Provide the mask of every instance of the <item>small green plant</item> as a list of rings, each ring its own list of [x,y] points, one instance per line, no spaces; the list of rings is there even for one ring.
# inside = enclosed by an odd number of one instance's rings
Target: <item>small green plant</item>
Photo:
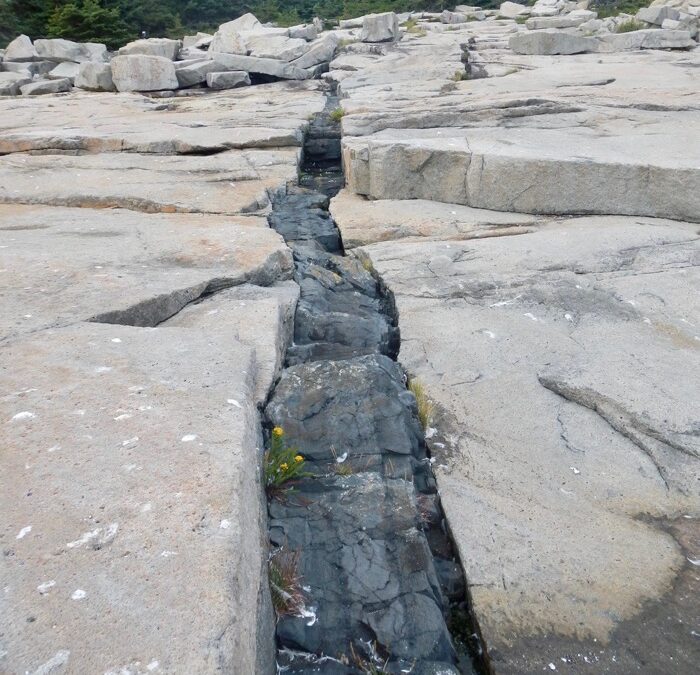
[[[269,563],[269,582],[273,606],[278,616],[299,614],[304,607],[305,601],[302,585],[302,579],[298,571],[299,553],[283,549],[279,549],[270,556]]]
[[[338,107],[331,112],[329,116],[332,121],[336,122],[340,122],[345,114],[343,107]]]
[[[423,429],[427,429],[431,423],[435,407],[428,397],[423,385],[421,382],[414,378],[409,381],[408,388],[414,395],[416,399],[418,411],[418,417]]]
[[[637,31],[645,28],[645,24],[635,19],[629,19],[619,24],[616,29],[616,33],[624,33]]]
[[[269,498],[280,497],[294,490],[293,483],[302,478],[310,476],[308,472],[304,471],[305,459],[299,452],[297,448],[287,446],[284,430],[278,426],[272,429],[270,447],[264,457],[264,471],[265,487]]]
[[[466,72],[462,70],[456,70],[452,78],[455,82],[458,82],[466,79]]]
[[[426,36],[427,32],[423,29],[418,26],[416,19],[410,18],[404,24],[407,33],[417,36],[422,37]]]
[[[519,16],[514,19],[517,24],[525,24],[527,20],[528,17],[520,16]]]

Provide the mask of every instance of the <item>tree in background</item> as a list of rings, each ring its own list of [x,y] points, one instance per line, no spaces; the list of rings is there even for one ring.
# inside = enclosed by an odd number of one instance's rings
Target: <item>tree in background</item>
[[[122,45],[130,36],[129,28],[121,18],[118,9],[102,7],[97,0],[75,0],[57,7],[49,17],[46,28],[46,34],[50,37],[54,37],[70,39],[80,42],[94,42],[103,43],[112,49]]]

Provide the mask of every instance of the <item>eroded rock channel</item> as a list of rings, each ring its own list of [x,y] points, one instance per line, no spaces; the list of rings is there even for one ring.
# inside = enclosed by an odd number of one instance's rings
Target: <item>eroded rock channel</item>
[[[278,669],[286,673],[355,673],[378,672],[426,674],[486,672],[480,642],[471,620],[463,572],[446,528],[414,395],[407,388],[407,375],[396,361],[400,345],[398,318],[392,298],[368,264],[344,255],[340,234],[328,212],[329,199],[341,186],[339,130],[330,117],[337,100],[331,95],[325,110],[312,124],[306,140],[301,186],[278,199],[268,220],[293,250],[296,280],[301,290],[294,325],[294,337],[286,356],[286,367],[267,401],[265,415],[268,428],[282,427],[286,438],[303,453],[310,475],[299,480],[292,493],[269,500],[270,539],[274,549],[293,553],[304,596],[304,611],[280,616],[277,623]]]

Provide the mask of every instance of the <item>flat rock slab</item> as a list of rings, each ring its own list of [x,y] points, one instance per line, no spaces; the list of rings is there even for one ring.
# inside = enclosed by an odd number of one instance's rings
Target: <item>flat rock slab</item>
[[[531,231],[532,226],[543,221],[535,215],[485,210],[461,205],[440,203],[427,200],[401,200],[395,199],[369,200],[346,189],[341,191],[331,202],[330,211],[342,234],[343,243],[346,248],[353,248],[376,242],[404,239],[431,239],[444,240],[504,236]]]
[[[248,282],[266,286],[292,276],[292,258],[280,236],[268,228],[264,219],[249,216],[237,218],[191,214],[143,214],[125,210],[98,210],[16,205],[0,205],[1,268],[2,336],[6,338],[50,327],[98,317],[112,322],[153,326],[165,320],[205,292]]]
[[[0,157],[0,182],[11,187],[0,194],[0,203],[38,204],[88,208],[121,208],[150,213],[185,213],[236,214],[263,211],[269,206],[270,196],[285,188],[287,182],[296,179],[298,151],[293,148],[276,150],[226,151],[210,157],[188,156],[166,157],[133,153],[102,153],[94,155],[26,155],[17,153]]]
[[[523,235],[464,241],[379,242],[360,249],[396,296],[402,335],[401,363],[426,386],[437,407],[431,444],[442,501],[464,563],[476,613],[498,673],[535,673],[565,662],[569,672],[589,672],[591,659],[602,666],[627,672],[672,660],[675,673],[694,673],[697,653],[692,602],[695,574],[690,560],[697,559],[700,460],[695,385],[700,375],[699,278],[700,242],[696,225],[662,220],[616,217],[592,217],[554,221]]]
[[[302,138],[301,129],[307,125],[309,116],[323,109],[325,99],[318,89],[318,83],[309,82],[292,84],[279,83],[213,94],[195,99],[152,100],[136,94],[88,93],[74,93],[62,100],[58,106],[45,99],[18,100],[14,99],[0,100],[0,154],[33,150],[80,150],[91,152],[207,153],[238,148],[300,146]]]
[[[453,128],[410,130],[386,130],[367,137],[343,139],[343,158],[349,190],[376,199],[431,199],[493,210],[556,214],[611,213],[657,216],[696,221],[700,220],[700,157],[696,146],[688,144],[681,130],[700,122],[697,112],[678,112],[670,119],[651,121],[644,129],[619,119],[609,126],[603,121],[595,128]]]
[[[547,214],[637,214],[697,221],[700,211],[697,143],[688,143],[688,129],[696,129],[700,122],[694,101],[698,55],[694,52],[675,54],[652,52],[566,56],[523,56],[506,49],[504,41],[514,25],[478,23],[469,27],[470,43],[461,32],[435,34],[412,40],[354,72],[339,70],[343,109],[344,159],[348,189],[374,199],[424,199],[488,209]],[[468,63],[502,76],[455,82],[476,72],[455,59],[454,47],[465,46]],[[435,61],[454,67],[450,73],[438,71]]]
[[[5,672],[209,672],[220,669],[267,673],[272,667],[273,626],[267,596],[265,553],[267,530],[258,472],[260,439],[255,397],[255,363],[252,350],[236,341],[226,326],[204,330],[195,327],[147,329],[99,324],[80,324],[35,335],[0,350],[3,373],[2,416],[4,439],[0,453],[4,477],[0,500],[3,564],[0,570],[2,595],[0,668]]]

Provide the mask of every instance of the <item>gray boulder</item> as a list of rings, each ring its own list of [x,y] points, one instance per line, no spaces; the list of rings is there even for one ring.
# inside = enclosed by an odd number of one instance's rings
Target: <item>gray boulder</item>
[[[69,79],[73,84],[79,72],[80,65],[78,63],[68,62],[64,62],[59,64],[47,74],[47,78],[52,80]]]
[[[530,30],[555,29],[559,29],[576,27],[595,16],[591,11],[591,16],[587,17],[581,16],[572,16],[536,17],[529,18],[525,23],[526,28]]]
[[[269,35],[262,34],[249,37],[245,40],[250,54],[252,56],[263,58],[273,58],[288,62],[300,58],[309,48],[306,40],[298,38],[290,38],[285,35]]]
[[[72,89],[72,81],[67,78],[52,80],[43,80],[26,84],[20,87],[20,92],[25,96],[53,94],[67,92]]]
[[[665,19],[662,24],[662,28],[666,30],[687,30],[692,38],[696,39],[700,28],[700,23],[697,18],[691,16],[688,18],[682,18],[679,20]]]
[[[38,55],[34,46],[30,38],[26,35],[22,34],[9,43],[5,51],[3,61],[16,61],[20,62],[38,60]]]
[[[316,39],[318,35],[318,29],[313,23],[311,24],[304,24],[288,28],[290,38],[296,38],[311,41]]]
[[[645,49],[688,49],[698,45],[692,40],[690,32],[685,30],[668,30],[646,29],[624,33],[616,33],[599,36],[598,51],[603,52],[612,52]]]
[[[113,81],[118,91],[154,91],[175,89],[179,86],[173,61],[165,57],[137,54],[132,55],[121,55],[114,58],[111,63]]]
[[[214,72],[220,72],[225,69],[220,63],[212,59],[199,60],[184,62],[187,65],[182,66],[177,63],[175,64],[176,74],[180,88],[184,88],[194,86],[205,82],[209,73]]]
[[[597,51],[598,42],[594,39],[554,30],[518,32],[509,38],[509,47],[516,53],[524,55],[566,55]]]
[[[32,81],[31,76],[22,73],[4,72],[0,72],[0,96],[16,96],[20,94],[20,87]]]
[[[261,58],[232,54],[217,53],[212,56],[214,61],[222,66],[218,71],[244,71],[251,74],[261,75],[280,79],[297,80],[302,80],[309,79],[309,74],[304,70],[292,64],[272,59]]]
[[[79,63],[91,61],[104,62],[108,60],[108,53],[105,45],[97,43],[79,43],[63,39],[37,39],[34,44],[37,53],[40,58],[56,62],[72,62]]]
[[[75,86],[79,88],[91,91],[115,91],[115,86],[112,77],[112,68],[110,64],[106,63],[98,63],[89,62],[80,64],[78,74],[75,80]]]
[[[467,20],[467,15],[460,12],[454,12],[446,10],[441,13],[440,19],[441,23],[446,24],[456,24],[465,23]]]
[[[363,18],[362,29],[360,35],[360,41],[373,43],[395,41],[399,39],[398,16],[393,12],[388,12],[384,13],[367,15]]]
[[[31,76],[38,75],[45,75],[52,71],[56,67],[56,63],[51,61],[12,62],[6,61],[2,64],[3,70],[7,72],[13,72]]]
[[[333,58],[339,42],[335,34],[330,33],[313,42],[304,55],[292,62],[292,65],[302,69],[310,68],[319,64],[330,62]]]
[[[530,15],[531,10],[528,6],[513,2],[507,1],[500,4],[499,15],[506,18],[514,18],[521,16]]]
[[[206,75],[206,82],[208,87],[214,90],[225,90],[250,85],[251,81],[248,73],[243,71],[230,71],[228,72],[211,72]]]
[[[672,7],[665,5],[660,6],[653,6],[639,9],[636,15],[636,18],[641,21],[651,24],[661,26],[665,19],[679,20],[680,14],[678,10]]]
[[[195,35],[191,36],[184,36],[182,45],[184,49],[190,48],[191,47],[206,46],[208,47],[211,42],[214,36],[207,33],[199,32]]]
[[[164,38],[140,39],[132,42],[119,49],[119,55],[146,55],[162,57],[174,61],[177,57],[182,45],[181,41]]]
[[[246,55],[248,50],[245,40],[241,36],[241,31],[249,31],[261,29],[262,25],[253,14],[249,13],[234,20],[221,25],[214,35],[209,48],[209,52],[219,52],[224,53]]]

